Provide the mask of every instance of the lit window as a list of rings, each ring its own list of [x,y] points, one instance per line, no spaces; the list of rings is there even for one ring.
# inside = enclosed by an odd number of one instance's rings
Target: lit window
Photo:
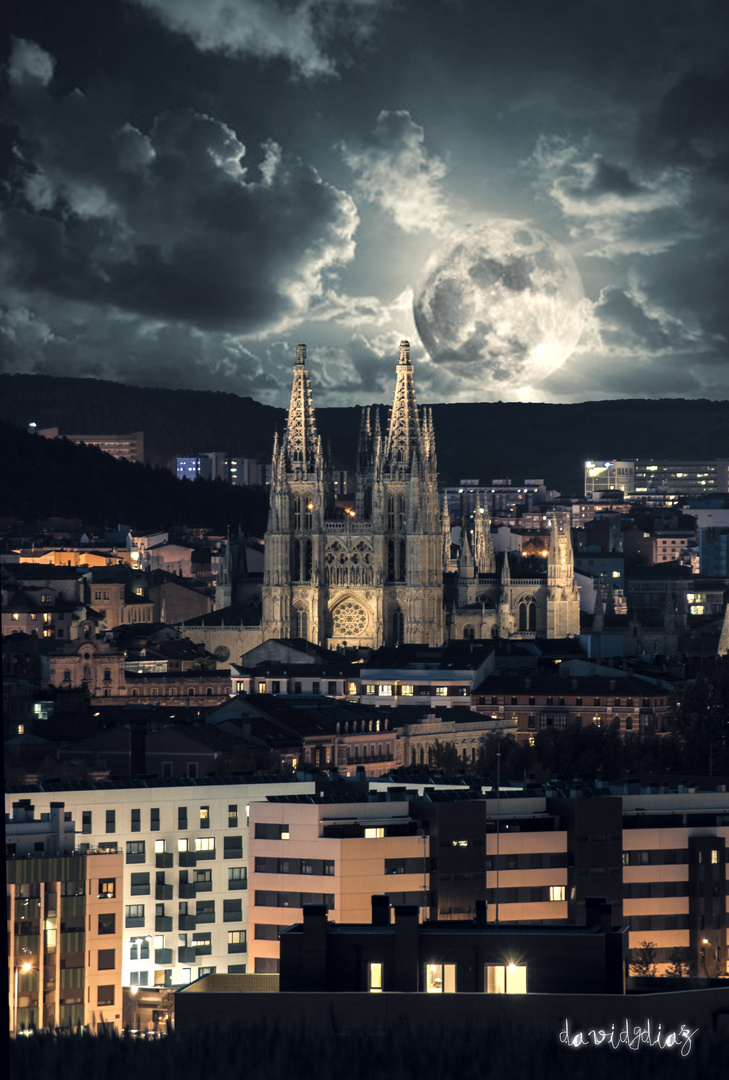
[[[178,838],[178,852],[187,852],[189,849],[189,840],[186,838]]]
[[[564,901],[566,898],[566,886],[549,886],[549,897],[550,901]]]
[[[357,695],[357,684],[354,682],[349,682],[347,692],[348,695]]]
[[[365,838],[380,838],[384,837],[384,827],[365,827],[364,834]]]
[[[364,688],[364,692],[365,696],[374,696],[376,692],[375,684],[366,684]]]
[[[428,964],[426,967],[426,973],[425,988],[427,993],[454,993],[456,989],[455,983],[456,973],[456,964]]]
[[[486,965],[485,974],[485,993],[505,993],[509,994],[520,993],[526,993],[526,965],[516,965],[512,963],[506,966],[496,965]]]
[[[435,696],[448,696],[448,686],[435,686]]]
[[[454,840],[451,842],[453,847],[468,847],[469,843],[468,840],[461,839],[459,840]]]
[[[401,696],[414,696],[414,686],[411,684],[403,684],[401,687]]]
[[[162,854],[165,852],[166,844],[165,840],[154,840],[154,848],[155,854]]]
[[[717,849],[712,849],[711,854],[711,864],[718,864],[719,860],[719,853]]]
[[[378,688],[378,696],[393,696],[393,688],[391,684],[380,684]]]
[[[372,993],[378,993],[382,992],[382,963],[377,962],[369,963],[369,983],[368,990]]]
[[[195,850],[198,852],[215,852],[215,837],[207,837],[203,838],[199,837],[195,839]]]

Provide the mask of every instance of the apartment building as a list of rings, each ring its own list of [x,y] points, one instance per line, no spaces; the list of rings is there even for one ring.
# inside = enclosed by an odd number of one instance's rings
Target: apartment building
[[[560,783],[517,786],[398,786],[392,782],[269,781],[140,781],[90,785],[86,791],[36,791],[31,796],[37,814],[50,814],[62,796],[67,812],[80,826],[73,858],[116,857],[114,899],[120,902],[122,987],[181,986],[206,973],[277,972],[281,929],[303,920],[303,906],[322,904],[336,923],[367,922],[372,895],[388,894],[393,904],[416,904],[423,919],[472,920],[485,901],[488,922],[584,925],[588,898],[602,896],[612,905],[615,921],[628,923],[632,963],[644,942],[651,943],[659,975],[677,961],[698,975],[727,975],[727,847],[729,840],[729,805],[725,785],[701,791],[695,785],[655,786]],[[103,893],[97,875],[87,898]]]
[[[64,842],[70,858],[80,860],[73,880],[81,880],[84,859],[98,868],[101,855],[117,860],[112,877],[120,927],[118,985],[126,987],[171,987],[187,983],[208,972],[245,971],[248,919],[248,807],[270,795],[294,791],[302,795],[314,791],[314,782],[262,779],[243,783],[227,780],[125,780],[90,783],[82,790],[60,790],[60,781],[6,795],[6,821],[29,806],[39,820],[54,813],[62,799],[65,817],[75,823],[75,844]],[[85,890],[87,900],[95,895],[93,885]],[[101,870],[88,870],[97,880],[103,876]],[[14,860],[20,852],[16,848],[10,854]]]
[[[557,674],[539,671],[525,675],[508,673],[490,676],[474,696],[473,710],[495,720],[510,721],[515,735],[520,740],[532,741],[538,731],[565,730],[569,725],[609,727],[616,721],[621,732],[666,732],[670,706],[670,687],[652,682],[616,670],[614,676]]]
[[[402,788],[339,799],[329,796],[275,799],[251,808],[255,829],[251,838],[249,936],[251,970],[277,972],[277,938],[283,927],[302,920],[304,904],[324,904],[335,923],[365,921],[369,895],[388,894],[393,903],[418,904],[422,917],[444,920],[475,919],[479,902],[487,901],[488,922],[584,925],[589,897],[602,896],[611,904],[615,922],[627,922],[632,963],[644,941],[651,942],[659,975],[679,958],[686,971],[708,976],[727,973],[727,850],[729,816],[726,793],[720,784],[715,790],[588,786],[577,784],[480,791],[427,789],[418,793]]]
[[[621,490],[627,495],[642,496],[652,492],[667,494],[705,494],[711,492],[727,492],[729,488],[729,459],[703,460],[666,460],[638,458],[631,459],[584,462],[585,495],[589,497],[600,491],[616,489]]]
[[[106,851],[83,855],[74,850],[75,826],[62,802],[51,802],[49,811],[36,819],[29,799],[14,805],[12,817],[6,824],[7,851],[6,868],[10,1007],[10,1030],[86,1026],[91,1032],[122,1031],[123,1002],[122,973],[123,855],[119,852]]]
[[[279,969],[279,933],[302,918],[304,905],[323,904],[335,922],[360,922],[368,919],[372,893],[390,892],[395,902],[417,904],[424,908],[429,902],[429,841],[404,798],[394,802],[361,793],[357,802],[330,796],[322,805],[312,796],[301,803],[300,796],[283,797],[251,805],[249,922],[249,970],[258,973],[276,973]]]
[[[44,429],[38,429],[37,434],[47,438],[57,438],[61,437],[77,444],[81,443],[91,446],[95,446],[104,452],[109,454],[118,460],[125,459],[133,462],[144,463],[144,435],[143,431],[121,434],[66,434],[60,436],[58,426]]]

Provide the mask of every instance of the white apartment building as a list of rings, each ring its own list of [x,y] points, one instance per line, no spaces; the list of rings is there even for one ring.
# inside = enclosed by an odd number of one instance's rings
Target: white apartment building
[[[268,795],[309,794],[316,790],[313,781],[264,779],[242,783],[225,780],[207,781],[124,780],[89,786],[82,790],[32,791],[6,795],[6,815],[13,815],[13,803],[29,798],[37,819],[51,820],[52,805],[64,802],[64,820],[76,823],[75,849],[77,853],[123,853],[123,882],[114,883],[118,896],[120,884],[123,902],[121,986],[180,986],[208,973],[246,972],[247,961],[248,891],[248,828],[251,803],[265,801]]]

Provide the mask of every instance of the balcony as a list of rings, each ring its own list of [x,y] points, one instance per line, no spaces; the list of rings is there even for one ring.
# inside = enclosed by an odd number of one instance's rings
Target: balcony
[[[145,921],[144,916],[127,916],[125,919],[125,928],[143,927]]]
[[[157,916],[155,919],[155,933],[163,933],[172,932],[173,928],[173,920],[171,916]]]
[[[197,858],[196,853],[192,851],[188,851],[186,852],[182,851],[178,853],[178,863],[180,867],[196,867]]]
[[[171,869],[174,865],[174,857],[172,853],[157,853],[155,857],[155,865],[157,869]]]
[[[155,889],[155,898],[159,901],[169,900],[173,898],[173,886],[165,884],[156,884]]]
[[[179,898],[181,899],[194,898],[197,894],[197,886],[193,883],[187,883],[179,882]]]
[[[191,931],[196,929],[197,923],[197,918],[193,915],[180,915],[178,921],[178,927],[179,931]]]
[[[161,949],[155,949],[154,954],[155,964],[162,966],[171,965],[173,964],[173,949],[169,948],[163,948]]]
[[[187,964],[193,964],[196,962],[197,956],[195,948],[187,947],[178,947],[178,964],[182,965]]]

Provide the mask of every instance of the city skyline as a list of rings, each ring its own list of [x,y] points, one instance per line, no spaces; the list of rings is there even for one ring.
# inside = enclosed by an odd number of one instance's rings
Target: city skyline
[[[0,312],[0,356],[4,370],[108,378],[129,384],[232,391],[277,406],[287,405],[296,343],[308,342],[315,406],[387,402],[400,338],[411,340],[419,402],[513,400],[566,402],[629,397],[728,398],[725,307],[719,282],[727,266],[726,123],[719,111],[727,78],[724,52],[727,12],[713,0],[688,9],[676,3],[522,5],[366,0],[186,4],[171,0],[77,0],[63,7],[39,0],[15,6],[4,64],[6,87]],[[501,356],[468,348],[490,334],[460,294],[444,304],[425,351],[412,308],[431,255],[469,226],[472,235],[495,220],[513,222],[511,254],[476,250],[469,265],[487,302],[494,277],[518,299],[517,316],[501,335]],[[541,331],[524,329],[527,317],[550,293],[555,278],[535,287],[522,256],[536,235],[549,255],[564,250],[577,269],[585,300],[574,281],[556,309],[581,308],[582,334],[565,362],[521,363],[519,356],[538,353]]]

